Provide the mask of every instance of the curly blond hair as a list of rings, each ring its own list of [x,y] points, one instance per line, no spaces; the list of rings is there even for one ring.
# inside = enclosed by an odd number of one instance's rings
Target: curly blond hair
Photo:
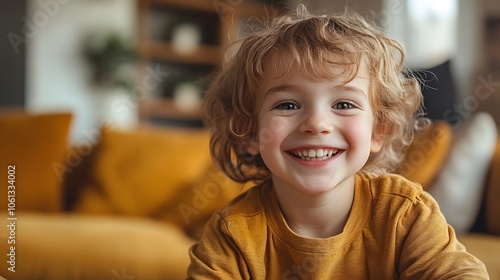
[[[284,16],[274,19],[265,29],[252,33],[234,44],[235,50],[228,50],[228,55],[222,69],[214,75],[211,85],[207,90],[203,105],[205,118],[211,129],[211,139],[210,146],[213,159],[228,176],[238,182],[254,181],[259,182],[270,179],[270,172],[259,155],[253,155],[248,152],[249,144],[257,138],[258,128],[257,116],[262,96],[259,87],[266,74],[266,63],[274,59],[276,68],[280,68],[283,75],[298,65],[307,74],[314,77],[334,79],[336,74],[331,72],[332,66],[343,66],[349,78],[346,83],[355,77],[361,64],[366,65],[370,79],[369,98],[374,114],[374,134],[383,134],[383,146],[380,152],[371,155],[361,171],[378,174],[390,172],[396,168],[420,123],[422,96],[416,77],[408,74],[404,65],[405,53],[401,44],[387,36],[360,16],[346,11],[342,15],[323,16],[313,16],[308,13],[304,6],[300,6],[296,16]],[[332,62],[331,57],[339,58]],[[276,66],[277,59],[280,65]]]

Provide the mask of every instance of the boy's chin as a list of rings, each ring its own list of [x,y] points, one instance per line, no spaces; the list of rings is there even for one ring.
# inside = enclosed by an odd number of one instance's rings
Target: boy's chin
[[[326,179],[314,179],[310,178],[306,181],[308,182],[303,182],[295,185],[296,188],[301,192],[306,195],[311,196],[320,196],[328,193],[337,188],[339,182],[334,181],[336,180]]]
[[[352,178],[352,176],[344,180],[340,180],[336,178],[305,178],[301,184],[296,185],[297,188],[306,195],[313,196],[319,196],[327,194],[333,191],[342,189],[345,187],[354,187],[354,181]]]

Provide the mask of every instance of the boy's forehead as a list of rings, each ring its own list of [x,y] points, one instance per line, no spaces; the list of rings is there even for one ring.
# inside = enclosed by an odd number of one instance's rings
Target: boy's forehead
[[[349,82],[354,79],[359,80],[369,80],[369,73],[366,61],[363,59],[357,63],[350,63],[337,54],[331,54],[321,59],[314,60],[310,60],[301,59],[298,55],[294,55],[290,52],[284,51],[277,51],[270,55],[263,65],[263,74],[264,81],[271,81],[282,80],[280,81],[292,80],[294,76],[301,74],[312,80],[332,80],[332,82],[345,83]]]

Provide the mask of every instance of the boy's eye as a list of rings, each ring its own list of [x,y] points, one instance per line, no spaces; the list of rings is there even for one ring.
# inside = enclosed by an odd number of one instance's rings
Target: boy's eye
[[[285,103],[278,104],[275,108],[275,109],[284,110],[295,110],[299,109],[298,105],[295,104],[291,102],[283,102]]]
[[[334,109],[341,109],[339,110],[351,109],[355,107],[351,102],[341,101],[336,103],[331,107]]]

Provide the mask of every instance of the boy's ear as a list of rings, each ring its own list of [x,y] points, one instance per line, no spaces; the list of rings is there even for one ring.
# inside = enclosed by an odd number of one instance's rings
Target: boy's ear
[[[370,152],[372,153],[376,153],[380,151],[383,146],[386,132],[386,126],[381,124],[380,124],[374,129],[371,141],[371,147]]]
[[[247,148],[247,152],[251,155],[253,156],[257,156],[260,152],[259,145],[257,140],[251,140]]]

